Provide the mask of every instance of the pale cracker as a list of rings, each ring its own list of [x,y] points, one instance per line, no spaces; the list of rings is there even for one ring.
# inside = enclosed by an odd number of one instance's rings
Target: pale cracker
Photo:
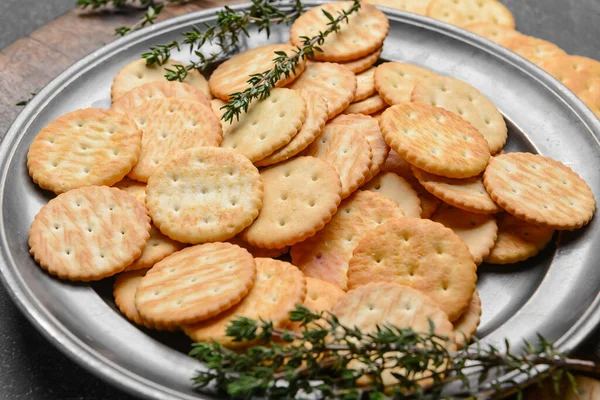
[[[249,244],[244,241],[238,236],[237,236],[227,240],[231,243],[239,246],[246,249],[251,253],[253,257],[258,258],[276,258],[281,256],[289,252],[290,248],[289,246],[277,249],[266,249],[253,246]]]
[[[206,106],[210,106],[210,101],[205,94],[196,88],[186,83],[163,81],[154,81],[142,85],[130,90],[113,103],[111,109],[125,115],[127,111],[142,105],[148,101],[165,98],[176,98],[196,101]]]
[[[169,326],[167,325],[154,325],[142,319],[135,306],[135,295],[138,286],[142,278],[146,273],[147,269],[119,273],[116,277],[113,289],[113,294],[116,306],[128,319],[139,325],[142,325],[150,329],[163,330],[171,330],[173,331],[177,329],[176,325]]]
[[[386,105],[386,107],[374,113],[368,115],[377,121],[379,124],[381,117],[381,116],[383,113],[388,107]]]
[[[477,265],[481,264],[484,258],[488,256],[495,243],[498,233],[498,226],[494,216],[482,214],[476,214],[446,205],[442,205],[431,218],[433,221],[438,222],[449,228],[461,238],[468,247],[474,261]]]
[[[361,134],[355,130],[343,125],[335,124],[328,124],[314,142],[303,151],[302,155],[307,156],[312,156],[324,160],[334,167],[341,180],[342,186],[341,199],[346,198],[359,187],[362,185],[369,173],[372,162],[372,154],[371,147],[368,140]]]
[[[333,167],[325,161],[312,157],[296,157],[282,163],[261,170],[260,176],[264,186],[264,193],[263,206],[257,219],[241,235],[243,240],[255,246],[263,248],[279,248],[297,243],[313,235],[327,223],[335,213],[341,200],[340,195],[342,188],[339,176]]]
[[[391,172],[382,172],[373,178],[368,184],[364,185],[361,189],[379,193],[393,200],[400,208],[406,217],[411,218],[420,218],[422,213],[421,202],[416,192],[407,180]]]
[[[145,183],[129,179],[129,178],[125,177],[125,178],[118,182],[112,186],[125,191],[132,195],[141,203],[145,206],[145,202],[146,194],[145,190],[147,185]]]
[[[317,93],[304,90],[300,90],[299,92],[306,103],[306,116],[305,120],[297,134],[285,145],[266,157],[254,163],[257,167],[261,167],[275,164],[288,159],[298,154],[314,141],[321,132],[327,122],[328,116],[328,108],[325,99]]]
[[[318,313],[322,312],[326,313],[331,311],[336,302],[346,293],[337,286],[323,280],[305,276],[307,291],[303,306],[307,308],[314,313]],[[301,332],[303,329],[300,322],[292,322],[288,325],[287,329]],[[309,330],[310,328],[319,322],[312,322],[307,325]]]
[[[156,264],[148,271],[139,284],[135,297],[135,305],[142,318],[153,324],[177,325],[193,323],[213,317],[239,303],[248,293],[253,286],[255,280],[256,268],[253,257],[244,249],[229,243],[209,243],[186,248],[172,254]]]
[[[351,102],[354,98],[357,86],[355,75],[347,68],[339,64],[331,63],[323,63],[309,62],[303,74],[291,84],[288,87],[295,90],[306,90],[320,95],[326,100],[328,108],[328,118],[330,119],[341,113]]]
[[[31,178],[42,188],[59,194],[79,187],[94,185],[111,185],[121,180],[137,162],[141,151],[142,133],[132,120],[116,112],[99,109],[88,108],[71,112],[58,118],[51,122],[41,130],[30,145],[27,156],[27,165]]]
[[[576,229],[588,223],[593,216],[595,208],[595,201],[593,193],[585,181],[566,165],[552,159],[531,153],[509,153],[493,158],[485,171],[483,179],[486,190],[494,201],[501,207],[518,218],[533,224],[547,226],[555,229],[566,230]]]
[[[494,42],[499,44],[505,40],[513,36],[520,35],[519,33],[512,28],[504,26],[486,22],[482,23],[469,24],[463,27],[463,29],[470,31],[476,34]]]
[[[289,312],[294,310],[296,304],[302,304],[306,295],[306,283],[303,275],[296,267],[286,262],[265,258],[255,258],[257,273],[255,284],[246,297],[236,306],[210,319],[196,324],[183,326],[184,332],[196,342],[207,342],[215,340],[227,347],[239,347],[245,344],[234,341],[231,337],[226,335],[226,328],[235,318],[244,317],[257,320],[261,319],[270,321],[274,328],[283,328],[288,324]]]
[[[475,88],[462,81],[453,78],[440,76],[433,76],[422,80],[416,84],[411,97],[413,102],[424,103],[443,108],[458,115],[473,125],[486,139],[492,155],[502,149],[507,139],[507,127],[502,115],[491,101]]]
[[[330,121],[330,124],[338,124],[346,126],[357,131],[367,139],[371,148],[372,156],[372,160],[368,175],[365,180],[366,182],[373,178],[379,172],[387,157],[389,152],[389,147],[383,138],[378,124],[376,120],[369,116],[360,114],[350,114],[346,115],[341,115]]]
[[[413,13],[422,15],[426,15],[427,9],[431,1],[432,0],[363,0],[367,3],[377,6],[381,6]]]
[[[489,149],[486,139],[469,123],[457,115],[446,110],[425,104],[413,103],[406,103],[393,106],[387,109],[382,116],[380,126],[384,138],[391,148],[409,163],[432,174],[455,178],[465,178],[478,175],[484,170],[490,157]]]
[[[486,214],[494,214],[503,211],[491,198],[484,187],[482,177],[478,176],[469,178],[459,179],[446,178],[431,174],[414,167],[411,167],[414,175],[422,186],[432,194],[446,203],[458,208],[475,213]]]
[[[172,59],[170,59],[161,66],[155,64],[147,67],[145,59],[138,59],[123,67],[117,74],[114,79],[111,88],[111,96],[113,103],[127,92],[146,83],[166,80],[165,76],[168,72],[167,69],[175,70],[174,65],[186,65],[183,62]],[[208,82],[197,70],[190,70],[186,78],[185,82],[199,90],[210,99],[211,97]]]
[[[416,83],[421,80],[436,74],[427,69],[410,64],[397,62],[388,62],[377,66],[374,75],[374,82],[376,90],[386,103],[392,105],[410,102],[412,92]]]
[[[501,45],[520,55],[522,57],[537,65],[541,65],[545,61],[558,56],[565,56],[566,52],[553,43],[537,38],[524,35],[515,35],[506,38],[500,42]]]
[[[327,36],[323,44],[318,45],[322,51],[314,51],[314,58],[318,60],[331,61],[349,61],[364,57],[381,47],[389,29],[389,21],[383,12],[371,5],[362,3],[360,9],[348,16],[347,20],[340,24],[338,31]],[[352,2],[338,1],[317,6],[306,12],[295,20],[290,30],[290,39],[293,45],[302,46],[303,36],[312,37],[328,28],[330,21],[322,11],[326,11],[335,18],[343,11],[348,11],[352,6]]]
[[[374,78],[375,67],[371,67],[371,68],[367,70],[356,75],[357,83],[357,87],[353,102],[355,102],[366,99],[375,93]]]
[[[230,239],[250,224],[257,216],[262,205],[263,187],[258,171],[247,158],[233,151],[214,147],[201,147],[182,151],[171,156],[162,162],[149,179],[146,191],[146,204],[154,223],[162,233],[177,241],[192,244]]]
[[[35,217],[29,232],[29,240],[30,252],[43,269],[62,279],[85,281],[98,280],[121,272],[140,255],[148,240],[150,228],[150,219],[144,206],[131,195],[119,189],[102,186],[89,186],[66,192],[49,201]]]
[[[361,58],[350,61],[344,62],[339,62],[340,65],[342,65],[350,70],[354,73],[357,74],[362,72],[373,66],[378,60],[382,52],[383,48],[381,47],[375,51]]]
[[[433,0],[430,4],[427,11],[427,16],[461,27],[469,24],[486,22],[513,28],[515,27],[515,20],[509,9],[497,0]]]
[[[448,315],[450,321],[456,320],[467,308],[475,287],[477,277],[475,264],[467,246],[453,231],[438,223],[423,219],[409,218],[391,220],[366,233],[354,250],[348,269],[348,285],[350,289],[372,282],[388,282],[406,285],[421,291],[437,303]]]
[[[155,264],[169,255],[186,247],[186,245],[180,242],[174,240],[164,235],[154,226],[152,226],[147,244],[139,258],[138,258],[131,264],[126,267],[124,271],[132,271],[150,268]]]
[[[212,99],[210,102],[211,108],[219,120],[222,125],[222,127],[230,123],[221,120],[222,116],[224,115],[225,111],[222,107],[226,105],[227,104],[223,101],[219,99]]]
[[[194,101],[171,98],[165,98],[149,101],[142,105],[128,111],[126,115],[135,121],[139,129],[143,130],[142,143],[142,149],[137,163],[127,175],[131,178],[146,183],[151,174],[156,170],[157,166],[169,156],[181,150],[206,146],[218,146],[222,140],[222,132],[220,122],[209,107]]]
[[[240,114],[239,119],[235,119],[230,123],[224,121],[223,130],[223,140],[220,147],[234,150],[245,156],[253,162],[259,161],[290,142],[293,137],[299,132],[307,115],[307,103],[299,92],[284,88],[272,89],[270,96],[263,100],[255,100],[251,103],[247,112]]]
[[[533,225],[519,219],[508,213],[503,213],[497,216],[498,226],[498,234],[497,239],[489,255],[484,258],[484,261],[491,264],[508,264],[526,260],[536,255],[549,244],[554,234],[554,229],[546,227]]]
[[[387,103],[376,93],[363,100],[351,104],[342,112],[345,114],[354,114],[358,113],[368,115],[376,112],[386,107],[387,107]]]
[[[296,47],[288,44],[275,44],[256,47],[235,55],[219,65],[211,75],[209,81],[210,90],[214,96],[222,100],[228,100],[230,95],[237,92],[241,92],[249,87],[248,81],[251,75],[260,73],[272,69],[274,64],[272,60],[279,56],[274,52],[284,52],[288,55],[293,55]],[[301,58],[295,68],[295,73],[290,71],[289,76],[282,77],[275,85],[275,87],[280,87],[284,86],[293,80],[302,73],[305,67],[305,61]]]
[[[600,120],[600,78],[598,78],[590,81],[586,91],[577,95],[591,110]]]
[[[352,256],[352,252],[366,232],[391,219],[402,218],[404,214],[392,200],[380,194],[367,191],[357,191],[338,206],[338,211],[327,225],[313,236],[304,241],[293,246],[291,252],[292,263],[300,268],[306,276],[318,278],[331,283],[345,290],[347,286],[347,276],[348,262]]]
[[[482,306],[480,297],[477,288],[474,292],[468,308],[462,316],[457,320],[452,323],[454,327],[453,331],[458,348],[462,348],[467,347],[475,333],[480,322],[482,311]]]

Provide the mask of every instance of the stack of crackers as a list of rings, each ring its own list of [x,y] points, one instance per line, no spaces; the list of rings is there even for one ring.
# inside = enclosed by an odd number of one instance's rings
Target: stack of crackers
[[[323,43],[315,59],[301,62],[294,73],[279,81],[268,98],[251,102],[249,110],[231,123],[219,120],[230,94],[246,89],[248,76],[271,69],[275,51],[291,54],[302,38],[324,30],[328,21],[322,11],[335,15],[348,4],[339,2],[318,6],[299,17],[290,28],[290,44],[267,45],[248,50],[227,60],[214,71],[209,80],[193,70],[185,83],[163,81],[164,70],[172,65],[146,67],[142,59],[127,65],[114,77],[111,110],[81,109],[55,119],[39,133],[29,148],[27,163],[31,177],[42,188],[58,194],[36,215],[29,233],[31,253],[43,269],[65,280],[92,281],[115,276],[115,304],[131,321],[156,330],[182,330],[195,341],[217,340],[229,347],[240,346],[225,336],[225,326],[238,316],[271,320],[275,327],[299,328],[288,321],[288,312],[300,303],[315,311],[333,311],[343,323],[370,330],[383,322],[426,332],[432,319],[437,333],[455,339],[459,347],[468,342],[478,326],[482,306],[476,288],[478,265],[484,262],[500,264],[519,262],[535,255],[549,243],[555,231],[577,229],[591,221],[596,205],[590,188],[574,171],[557,161],[532,153],[502,153],[508,132],[503,117],[491,101],[471,85],[415,65],[397,62],[376,63],[389,27],[385,14],[367,3]]]

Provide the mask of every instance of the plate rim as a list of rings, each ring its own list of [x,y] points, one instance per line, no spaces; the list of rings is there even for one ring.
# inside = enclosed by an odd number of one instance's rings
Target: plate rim
[[[148,385],[149,381],[115,364],[83,343],[41,306],[36,297],[18,278],[18,274],[12,274],[6,264],[8,258],[6,246],[0,246],[0,278],[10,297],[20,310],[38,331],[65,355],[97,377],[112,385],[133,395],[156,399],[171,398],[195,399],[204,398],[202,393],[190,396],[161,385]],[[54,78],[30,101],[13,122],[0,143],[0,160],[6,161],[0,168],[0,190],[4,193],[9,164],[13,159],[16,148],[13,143],[21,137],[20,132],[25,132],[27,127],[39,114],[55,92],[68,85],[70,81],[83,74],[89,69],[109,59],[112,54],[167,31],[192,25],[193,21],[212,16],[218,10],[223,10],[222,5],[189,13],[160,22],[120,38],[92,52],[73,64]],[[449,24],[419,15],[379,6],[389,18],[401,23],[421,27],[455,39],[481,50],[520,70],[555,94],[580,120],[587,129],[586,134],[590,134],[600,146],[600,121],[587,106],[560,82],[540,68],[507,49],[478,35]],[[556,343],[560,351],[571,352],[593,332],[600,322],[600,292],[578,320]],[[7,243],[4,220],[0,214],[0,242]],[[228,6],[235,11],[250,8],[251,2]],[[303,2],[308,9],[328,2],[311,0]],[[282,9],[290,8],[289,3],[277,2]],[[4,197],[0,197],[0,207],[4,208]]]

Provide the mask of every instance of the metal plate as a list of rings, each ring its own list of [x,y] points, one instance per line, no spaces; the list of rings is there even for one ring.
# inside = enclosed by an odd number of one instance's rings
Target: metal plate
[[[0,198],[2,214],[0,220],[0,269],[4,283],[23,312],[48,339],[77,362],[113,384],[134,394],[155,399],[214,398],[214,393],[194,393],[190,379],[201,365],[185,355],[190,343],[182,334],[162,334],[140,330],[121,316],[112,303],[111,280],[91,285],[63,282],[43,272],[28,254],[27,233],[33,217],[52,195],[39,189],[28,176],[25,160],[29,144],[42,127],[58,116],[79,108],[110,106],[110,84],[118,70],[154,44],[170,42],[191,25],[215,22],[215,10],[207,10],[172,19],[114,42],[76,63],[42,90],[23,111],[7,134],[0,148]],[[514,54],[479,37],[449,25],[418,16],[387,9],[391,25],[382,56],[386,60],[407,61],[462,80],[476,87],[494,102],[505,116],[510,127],[507,151],[532,151],[560,160],[572,168],[588,182],[596,197],[600,197],[600,145],[597,138],[600,133],[600,122],[576,97],[547,74]],[[583,230],[559,234],[558,244],[526,263],[504,266],[482,265],[479,269],[479,288],[483,305],[483,315],[479,333],[484,342],[498,344],[506,337],[516,345],[524,338],[535,341],[536,331],[556,342],[563,351],[571,351],[600,322],[600,276],[594,250],[600,242],[599,222],[597,218]],[[252,31],[245,47],[286,41],[288,28],[282,26],[274,29],[269,39]],[[185,62],[188,58],[187,51],[172,56]],[[241,9],[249,6],[241,5],[232,8]]]

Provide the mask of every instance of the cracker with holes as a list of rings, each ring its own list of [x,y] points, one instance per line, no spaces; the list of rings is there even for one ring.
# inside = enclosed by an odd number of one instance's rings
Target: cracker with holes
[[[477,288],[473,294],[472,298],[466,311],[459,319],[453,322],[454,327],[453,331],[456,343],[459,348],[467,347],[476,332],[480,322],[482,310],[481,300]]]
[[[165,76],[168,72],[167,69],[175,70],[175,65],[186,65],[183,62],[172,59],[170,59],[160,66],[156,64],[148,66],[145,59],[138,59],[123,67],[117,74],[114,79],[111,88],[111,98],[114,103],[122,96],[129,91],[135,88],[148,83],[157,81],[161,82],[165,82]],[[208,82],[197,70],[189,70],[185,80],[187,84],[192,86],[202,92],[206,97],[211,98]]]
[[[491,23],[475,23],[464,26],[464,29],[472,32],[478,35],[488,39],[496,43],[500,44],[511,37],[516,36],[520,34],[512,28]]]
[[[151,329],[162,330],[169,330],[173,331],[177,329],[177,325],[154,325],[143,319],[140,315],[135,306],[135,294],[141,280],[146,273],[147,269],[133,271],[120,273],[116,277],[113,289],[113,293],[115,304],[119,310],[123,314],[131,321],[139,325],[141,325]]]
[[[388,62],[377,66],[374,75],[374,84],[376,89],[379,94],[387,104],[392,105],[410,102],[412,92],[416,83],[425,78],[435,75],[432,71],[412,64],[396,62]]]
[[[142,133],[131,119],[115,112],[98,109],[89,108],[71,112],[52,121],[40,131],[31,144],[27,156],[27,165],[31,178],[42,188],[59,194],[82,186],[99,185],[111,185],[123,179],[138,160],[141,151]]]
[[[373,94],[365,99],[353,103],[348,106],[343,112],[345,114],[363,114],[368,115],[376,112],[386,107],[387,107],[387,103],[377,94]]]
[[[153,266],[140,281],[135,296],[135,305],[142,319],[152,324],[165,325],[169,326],[194,323],[213,317],[239,303],[248,293],[254,285],[256,273],[256,267],[253,257],[244,249],[229,243],[208,243],[187,248],[172,254]]]
[[[122,271],[141,254],[149,238],[150,219],[144,206],[131,195],[119,189],[102,186],[87,186],[61,194],[44,205],[34,219],[29,232],[29,240],[30,252],[43,269],[60,278],[77,281],[92,281],[106,278]]]
[[[167,98],[176,98],[195,101],[200,103],[206,106],[210,106],[210,102],[206,95],[196,88],[186,83],[163,81],[154,81],[137,87],[127,92],[112,104],[111,110],[124,114],[130,110],[140,106],[151,100]]]
[[[342,125],[357,131],[363,135],[367,140],[371,148],[372,158],[369,173],[364,181],[366,182],[373,178],[379,172],[387,157],[389,152],[389,147],[383,139],[379,125],[375,119],[369,116],[360,114],[350,114],[346,115],[341,115],[330,121],[330,124],[337,124]]]
[[[457,115],[446,110],[425,104],[411,103],[406,103],[393,106],[387,109],[382,116],[380,127],[385,140],[391,148],[410,164],[436,175],[454,178],[465,178],[478,175],[484,170],[490,157],[489,147],[485,138],[469,123]]]
[[[335,124],[327,124],[323,130],[313,143],[305,149],[302,155],[315,157],[323,160],[330,164],[338,174],[341,180],[342,186],[341,199],[346,198],[360,186],[365,180],[369,174],[372,161],[372,151],[368,140],[357,131],[346,126]]]
[[[548,245],[554,234],[554,229],[548,227],[532,225],[513,216],[508,213],[502,213],[496,217],[498,224],[498,234],[494,245],[489,254],[484,259],[485,262],[492,264],[509,264],[514,263],[528,259],[536,255]]]
[[[141,203],[145,206],[145,202],[146,194],[145,190],[146,188],[146,184],[142,182],[136,181],[126,177],[112,186],[125,191],[132,195]]]
[[[427,104],[445,109],[458,115],[473,125],[486,139],[490,149],[490,153],[494,154],[501,150],[507,139],[507,127],[502,115],[491,101],[475,88],[459,80],[453,78],[440,76],[433,76],[420,81],[416,84],[412,94],[412,101]]]
[[[386,7],[391,8],[422,15],[426,15],[427,8],[431,0],[366,0],[366,2],[373,5]]]
[[[491,198],[484,187],[482,177],[478,176],[469,178],[459,179],[446,178],[431,174],[414,167],[411,167],[414,175],[425,189],[438,198],[447,203],[453,206],[470,212],[484,214],[494,214],[503,211]]]
[[[446,205],[442,205],[431,218],[433,221],[438,222],[451,229],[454,233],[458,235],[468,247],[474,261],[477,265],[481,264],[484,258],[488,256],[496,240],[498,233],[498,226],[494,216],[482,214],[476,214]]]
[[[421,202],[417,193],[407,180],[391,172],[382,172],[376,176],[367,184],[360,189],[363,190],[372,191],[383,195],[394,201],[400,208],[405,216],[409,218],[420,218],[422,213]]]
[[[340,204],[338,211],[329,223],[315,235],[300,243],[293,245],[291,251],[292,263],[300,268],[305,275],[327,281],[345,290],[347,289],[347,276],[348,262],[352,256],[352,252],[366,232],[391,219],[401,218],[405,215],[392,200],[374,192],[364,191],[358,191]]]
[[[314,58],[318,60],[331,61],[349,61],[364,57],[380,48],[389,30],[389,21],[383,12],[371,5],[363,3],[358,11],[348,16],[345,23],[339,24],[339,30],[326,37],[324,43],[319,45],[321,51],[314,52]],[[328,28],[330,21],[324,12],[325,11],[335,18],[342,12],[351,8],[353,4],[343,1],[338,1],[315,7],[301,15],[293,23],[290,30],[290,41],[295,46],[301,46],[303,42],[303,37],[311,37]]]
[[[256,166],[261,167],[275,164],[288,159],[298,154],[314,141],[321,132],[327,122],[328,116],[328,108],[325,99],[317,93],[304,90],[298,91],[306,103],[306,117],[302,126],[296,135],[285,145],[261,160],[255,162]]]
[[[342,185],[339,176],[333,167],[325,161],[312,157],[296,157],[282,163],[261,170],[260,177],[264,186],[264,193],[263,206],[258,217],[241,235],[243,240],[255,246],[269,249],[292,245],[312,236],[324,226],[335,213],[341,198]]]
[[[236,306],[210,319],[196,324],[183,326],[184,332],[193,340],[197,342],[207,342],[215,340],[227,347],[240,347],[240,342],[234,342],[231,337],[226,335],[226,329],[233,319],[241,317],[268,320],[272,322],[274,328],[283,328],[288,324],[289,312],[295,309],[295,304],[302,304],[306,295],[306,282],[301,272],[294,266],[286,262],[265,258],[255,258],[257,273],[254,285],[246,297]]]
[[[233,237],[249,225],[257,216],[262,205],[263,187],[258,171],[247,158],[233,151],[214,147],[201,147],[181,151],[166,159],[155,171],[150,178],[146,190],[146,205],[154,223],[164,235],[180,242],[196,244],[205,242],[226,240]]]
[[[347,68],[356,74],[360,73],[368,69],[374,65],[378,60],[382,52],[383,48],[380,48],[375,51],[363,57],[351,61],[343,62],[339,62],[339,64]]]
[[[269,97],[263,100],[254,100],[250,105],[247,112],[241,114],[238,119],[234,118],[231,123],[223,122],[223,139],[221,147],[233,150],[245,156],[253,162],[258,161],[268,156],[278,149],[288,144],[301,128],[307,116],[307,104],[300,92],[283,88],[272,89]]]
[[[256,247],[249,244],[244,241],[238,236],[234,237],[235,238],[228,239],[228,242],[239,246],[245,249],[251,253],[253,257],[258,258],[276,258],[281,256],[289,252],[290,248],[291,247],[287,246],[280,248],[268,249]]]
[[[210,90],[214,96],[222,100],[228,100],[231,93],[241,92],[249,87],[248,80],[251,75],[260,73],[272,69],[274,64],[273,60],[279,56],[275,52],[283,52],[289,55],[293,55],[295,46],[287,44],[274,44],[261,46],[247,50],[233,56],[218,66],[211,75],[209,81]],[[279,80],[274,87],[280,87],[284,86],[293,80],[302,73],[305,67],[305,61],[301,58],[293,72]]]
[[[486,169],[483,179],[485,187],[493,200],[502,208],[518,218],[530,223],[561,230],[570,230],[579,228],[588,223],[593,216],[595,208],[595,201],[593,193],[585,181],[571,169],[565,165],[550,158],[539,155],[527,153],[510,153],[494,157]]]
[[[348,274],[348,285],[350,289],[373,282],[387,282],[405,285],[421,291],[437,303],[448,316],[451,322],[457,319],[467,308],[475,287],[477,277],[475,264],[467,246],[452,230],[430,220],[411,218],[403,218],[389,221],[368,232],[364,235],[355,249],[349,263]]]
[[[349,69],[339,64],[331,63],[323,63],[309,62],[303,74],[291,84],[288,87],[295,90],[304,90],[316,93],[324,98],[327,103],[328,109],[328,120],[341,113],[353,100],[357,88],[356,77]]]
[[[535,64],[540,65],[545,61],[558,56],[567,56],[566,52],[553,43],[537,38],[519,34],[508,37],[501,41],[500,44],[516,53]]]
[[[507,7],[497,0],[432,0],[427,10],[427,16],[461,27],[469,24],[480,23],[488,23],[515,28],[515,21],[513,16]]]
[[[331,312],[332,308],[345,293],[342,289],[335,285],[320,279],[312,278],[313,277],[305,277],[307,291],[303,306],[307,308],[314,313],[327,312]],[[301,332],[303,329],[299,322],[291,322],[287,328],[287,329]],[[308,324],[308,328],[309,330],[312,324]]]
[[[356,75],[357,83],[357,87],[353,102],[356,102],[367,98],[375,93],[374,78],[375,67],[372,67],[367,70]]]
[[[131,178],[143,182],[147,182],[150,176],[156,169],[159,164],[169,156],[181,150],[206,146],[218,146],[222,139],[221,124],[210,108],[198,102],[173,98],[151,100],[140,106],[128,111],[127,116],[131,118],[143,132],[142,141],[142,149],[137,163],[127,175]]]

